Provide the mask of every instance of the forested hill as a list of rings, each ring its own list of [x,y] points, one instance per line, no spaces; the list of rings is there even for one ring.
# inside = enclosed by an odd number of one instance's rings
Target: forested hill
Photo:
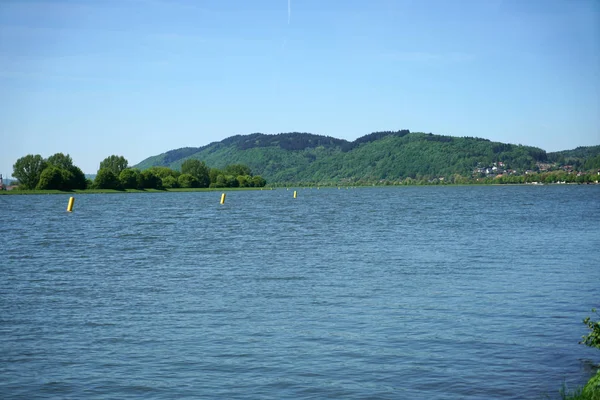
[[[359,181],[398,180],[413,178],[445,177],[454,175],[471,176],[476,168],[486,168],[501,162],[505,169],[522,172],[536,167],[536,163],[552,161],[544,150],[533,147],[495,142],[484,139],[468,137],[453,137],[400,130],[396,131],[376,132],[361,137],[352,142],[331,137],[298,132],[269,135],[258,133],[247,135],[238,135],[197,148],[188,147],[174,150],[146,159],[134,167],[144,169],[154,166],[166,166],[178,170],[183,161],[189,158],[203,160],[211,168],[221,168],[233,164],[243,164],[249,166],[254,173],[263,177],[270,183]],[[600,153],[600,146],[589,151],[596,156]],[[560,154],[551,158],[561,158]],[[569,154],[561,156],[569,158]]]
[[[562,164],[575,165],[584,170],[600,169],[600,145],[595,146],[588,146],[578,147],[574,149],[548,153],[548,157],[549,161]]]

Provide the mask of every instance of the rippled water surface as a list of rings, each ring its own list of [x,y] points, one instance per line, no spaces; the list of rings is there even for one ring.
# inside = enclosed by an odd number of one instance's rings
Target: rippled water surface
[[[0,196],[1,223],[0,342],[0,398],[186,399],[205,398],[278,399],[282,398],[485,399],[556,398],[563,381],[572,386],[585,383],[590,375],[590,364],[600,362],[597,352],[576,343],[586,331],[581,321],[600,300],[600,186],[505,186],[497,187],[422,187],[355,189],[298,189],[298,199],[292,199],[292,190],[229,192],[225,205],[219,205],[220,192],[77,195],[73,214],[65,212],[68,196]]]

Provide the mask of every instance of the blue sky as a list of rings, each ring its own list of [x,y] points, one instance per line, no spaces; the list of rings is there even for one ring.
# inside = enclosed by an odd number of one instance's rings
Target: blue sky
[[[29,153],[47,157],[57,152],[69,153],[85,173],[95,173],[101,160],[113,154],[126,156],[131,166],[149,156],[180,147],[200,146],[238,134],[301,131],[351,140],[377,130],[405,129],[457,136],[477,136],[496,141],[534,145],[550,151],[600,144],[600,1],[594,0],[230,0],[138,0],[56,1],[0,0],[0,173],[10,176],[15,160]]]

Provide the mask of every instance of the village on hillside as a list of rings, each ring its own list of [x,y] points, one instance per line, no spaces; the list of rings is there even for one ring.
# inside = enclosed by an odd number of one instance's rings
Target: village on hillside
[[[566,174],[571,174],[576,173],[579,177],[585,173],[583,172],[575,170],[574,165],[563,165],[556,163],[545,163],[537,162],[534,169],[530,169],[526,170],[521,173],[518,171],[510,168],[502,162],[495,162],[488,166],[477,166],[473,171],[473,175],[499,177],[503,175],[528,175],[541,173],[556,172],[562,171]],[[600,170],[598,170],[598,174],[600,175]]]

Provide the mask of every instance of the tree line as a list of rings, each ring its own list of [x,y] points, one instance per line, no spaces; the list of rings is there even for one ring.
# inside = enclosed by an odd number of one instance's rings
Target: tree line
[[[265,187],[266,181],[261,176],[253,175],[249,167],[241,164],[229,165],[222,169],[210,168],[202,161],[195,159],[187,159],[181,166],[181,171],[161,166],[157,166],[144,170],[129,167],[128,162],[123,156],[113,155],[106,158],[101,162],[94,181],[87,179],[81,169],[73,164],[71,156],[57,153],[45,159],[40,155],[27,155],[18,159],[13,166],[13,176],[18,180],[20,189],[29,190],[57,190],[110,189],[120,190],[127,189],[155,189],[188,188]]]
[[[468,176],[457,174],[446,176],[433,177],[426,175],[418,175],[413,178],[409,177],[398,179],[382,179],[375,181],[371,179],[351,178],[346,178],[338,180],[325,181],[305,180],[293,183],[294,185],[307,187],[318,186],[408,186],[435,185],[490,185],[513,184],[594,184],[600,182],[600,174],[597,172],[586,172],[588,173],[576,172],[553,171],[551,172],[536,172],[523,175],[501,175],[480,177],[478,176]],[[280,183],[276,182],[270,185],[276,187],[285,187],[290,185],[290,183]]]

